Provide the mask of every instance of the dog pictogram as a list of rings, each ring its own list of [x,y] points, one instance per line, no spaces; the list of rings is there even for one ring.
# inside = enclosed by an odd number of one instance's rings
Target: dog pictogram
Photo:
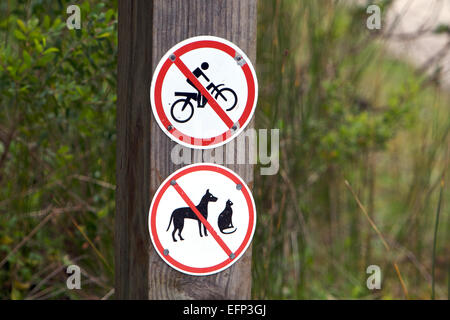
[[[190,207],[183,207],[174,210],[171,215],[168,227],[166,231],[170,230],[169,229],[173,220],[174,229],[172,233],[172,237],[174,242],[176,243],[175,234],[178,230],[178,235],[180,240],[184,240],[181,234],[184,227],[184,219],[193,219],[198,221],[198,225],[199,229],[200,237],[203,237],[202,230],[202,224],[200,220],[194,212]],[[198,205],[196,207],[203,217],[207,220],[208,216],[208,202],[216,202],[218,199],[211,194],[208,189]],[[203,226],[203,229],[205,236],[208,236],[206,226]]]

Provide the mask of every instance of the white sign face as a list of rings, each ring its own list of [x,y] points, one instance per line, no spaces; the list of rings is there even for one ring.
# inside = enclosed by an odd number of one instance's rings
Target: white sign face
[[[251,119],[257,103],[258,87],[256,74],[248,57],[234,44],[221,38],[209,36],[198,36],[181,42],[169,50],[160,61],[153,76],[150,95],[153,114],[162,130],[174,141],[188,147],[201,149],[214,148],[224,144],[234,138],[247,126]]]
[[[163,260],[172,267],[181,272],[192,275],[210,275],[221,271],[229,267],[241,257],[250,244],[254,234],[256,219],[256,212],[253,198],[249,189],[242,179],[232,171],[222,166],[208,163],[203,163],[187,166],[175,172],[164,181],[154,196],[149,212],[149,227],[151,239],[156,250]]]

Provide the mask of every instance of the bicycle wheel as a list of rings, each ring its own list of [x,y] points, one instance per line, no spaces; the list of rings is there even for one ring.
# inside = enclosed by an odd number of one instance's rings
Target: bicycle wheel
[[[171,111],[171,115],[174,120],[179,123],[184,123],[190,120],[192,117],[194,113],[194,108],[191,102],[189,100],[186,104],[186,99],[180,99],[176,101],[172,104]]]
[[[237,104],[237,96],[235,92],[231,89],[229,88],[226,88],[219,90],[216,95],[215,98],[219,105],[223,107],[226,111],[230,111],[234,109]]]

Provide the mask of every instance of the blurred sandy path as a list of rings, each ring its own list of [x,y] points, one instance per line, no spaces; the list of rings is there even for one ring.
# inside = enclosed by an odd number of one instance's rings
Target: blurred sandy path
[[[442,84],[450,88],[450,46],[449,42],[450,38],[448,34],[433,34],[433,30],[440,24],[450,25],[450,0],[394,0],[389,12],[387,14],[387,23],[381,27],[385,33],[392,33],[393,37],[388,40],[388,46],[396,55],[409,60],[420,68],[430,62],[432,67],[428,70],[432,72],[441,66],[442,70]],[[420,36],[411,38],[407,35],[412,35],[419,32]],[[430,60],[438,54],[439,59],[434,60]]]

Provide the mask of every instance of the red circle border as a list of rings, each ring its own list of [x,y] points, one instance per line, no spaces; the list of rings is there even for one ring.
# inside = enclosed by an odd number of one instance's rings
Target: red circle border
[[[208,146],[224,141],[233,135],[234,131],[230,129],[226,131],[222,134],[211,138],[199,138],[191,137],[182,133],[174,127],[167,117],[162,105],[161,95],[164,78],[167,72],[173,63],[168,57],[160,69],[156,79],[154,94],[155,100],[155,106],[159,119],[166,130],[179,140],[185,143],[195,146]],[[226,44],[213,40],[201,40],[195,42],[189,43],[177,49],[174,53],[177,58],[190,51],[201,48],[212,48],[220,50],[228,54],[234,59],[236,54],[236,50]],[[241,66],[246,79],[248,91],[247,102],[243,113],[238,121],[240,128],[244,125],[252,112],[256,92],[255,81],[248,63]],[[168,130],[170,125],[172,129]]]

